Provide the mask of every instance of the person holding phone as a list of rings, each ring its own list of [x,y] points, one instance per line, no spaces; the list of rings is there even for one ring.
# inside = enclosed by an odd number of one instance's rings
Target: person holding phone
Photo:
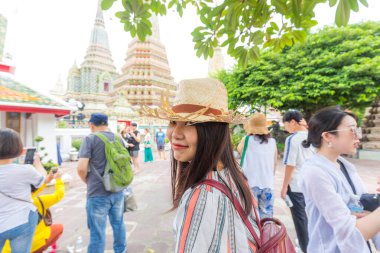
[[[23,150],[23,145],[18,133],[11,129],[3,128],[0,131],[0,220],[0,250],[3,249],[5,241],[9,239],[12,253],[21,253],[30,252],[31,245],[38,218],[37,212],[31,196],[31,186],[38,188],[43,184],[45,180],[46,172],[43,167],[38,156],[35,156],[33,165],[22,164],[13,164],[13,161],[19,157]]]

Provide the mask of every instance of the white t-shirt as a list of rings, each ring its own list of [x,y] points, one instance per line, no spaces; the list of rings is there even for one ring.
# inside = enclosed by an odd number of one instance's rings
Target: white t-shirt
[[[261,143],[261,141],[258,137],[254,136],[250,136],[248,141],[248,145],[246,151],[243,164],[243,171],[247,178],[250,187],[258,187],[262,189],[267,188],[273,189],[274,185],[274,169],[275,161],[276,143],[275,139],[271,138],[268,139],[268,143]]]
[[[44,182],[45,178],[31,165],[8,164],[6,165],[0,165],[0,233],[11,229],[28,222],[29,215],[30,211],[35,211],[36,209],[32,202],[31,191],[31,184],[38,189]],[[17,200],[9,197],[25,200],[26,201]],[[7,197],[3,194],[9,195]]]
[[[293,173],[292,178],[289,184],[292,192],[302,192],[298,184],[300,180],[299,179],[301,172],[301,168],[305,161],[309,158],[314,154],[314,148],[305,148],[302,146],[302,142],[307,139],[308,133],[307,131],[299,131],[286,138],[285,144],[284,159],[283,161],[284,165],[294,166],[295,168]]]

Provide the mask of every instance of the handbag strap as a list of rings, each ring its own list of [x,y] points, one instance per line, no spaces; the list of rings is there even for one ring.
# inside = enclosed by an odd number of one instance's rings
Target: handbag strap
[[[37,197],[42,207],[42,215],[44,218],[46,214],[46,210],[43,203],[40,198],[41,197]]]
[[[356,189],[352,181],[344,164],[339,160],[336,161],[339,163],[340,167],[340,169],[345,177],[350,186],[352,190],[355,195],[357,194]]]
[[[14,197],[11,196],[0,191],[0,193],[9,198],[25,202],[29,203],[33,203],[34,202],[30,201]]]
[[[240,165],[241,169],[243,167],[244,159],[246,154],[247,146],[248,148],[249,137],[251,136],[247,135],[245,138],[244,145],[241,158]]]
[[[205,179],[198,183],[200,184],[197,185],[205,184],[213,187],[218,189],[219,190],[225,195],[226,195],[234,206],[238,213],[240,217],[249,231],[252,236],[255,240],[259,247],[261,246],[261,241],[256,233],[253,228],[246,213],[238,200],[231,192],[229,188],[223,184],[215,180],[209,179]],[[253,207],[256,218],[256,223],[260,229],[261,225],[258,221],[258,217],[255,208],[254,209]]]

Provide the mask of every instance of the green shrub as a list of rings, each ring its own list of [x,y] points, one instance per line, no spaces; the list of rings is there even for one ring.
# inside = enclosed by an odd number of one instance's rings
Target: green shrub
[[[77,139],[72,142],[72,147],[74,147],[78,152],[82,143],[82,139]]]

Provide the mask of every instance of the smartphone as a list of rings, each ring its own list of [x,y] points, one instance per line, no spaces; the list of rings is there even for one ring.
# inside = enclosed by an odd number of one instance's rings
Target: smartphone
[[[34,162],[34,155],[36,151],[36,148],[28,148],[26,152],[24,163],[25,164],[33,164]]]

